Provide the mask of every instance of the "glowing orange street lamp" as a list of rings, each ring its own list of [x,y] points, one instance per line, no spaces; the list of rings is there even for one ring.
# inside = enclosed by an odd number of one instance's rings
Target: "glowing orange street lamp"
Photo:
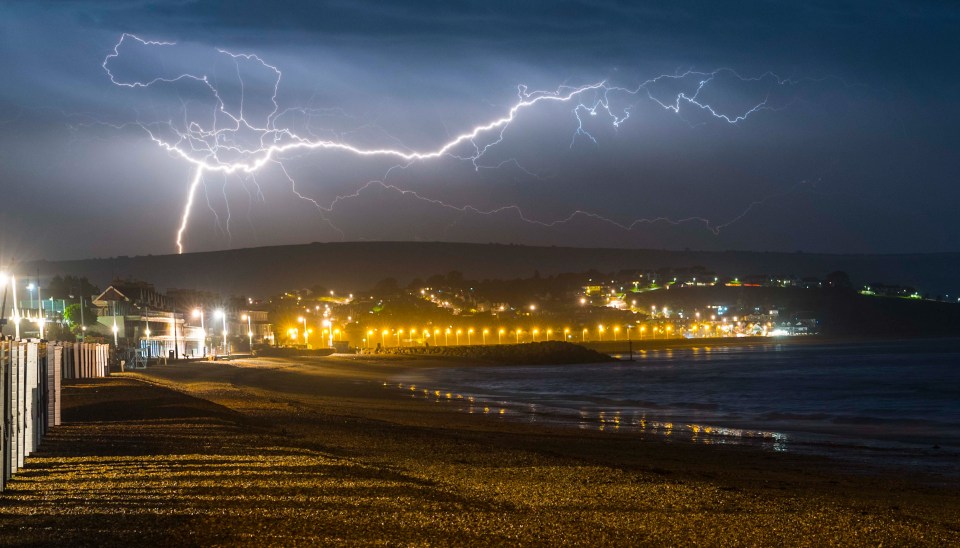
[[[533,342],[536,342],[537,341],[537,337],[539,333],[539,329],[538,328],[534,328],[532,331],[532,338]]]
[[[456,345],[459,346],[459,337],[462,333],[462,329],[457,329],[456,332]]]
[[[445,346],[449,346],[449,342],[448,340],[450,332],[451,334],[451,329],[449,328],[448,327],[445,331],[445,343],[444,341]]]
[[[505,329],[501,328],[498,331],[498,344],[502,344],[502,335],[505,334]]]
[[[620,330],[620,327],[615,327],[613,328],[614,336],[614,341],[616,342],[618,340],[617,337]]]
[[[564,328],[563,333],[564,331],[564,339],[565,341],[569,339],[570,337],[570,329],[568,328]]]
[[[483,345],[486,345],[486,337],[489,332],[489,329],[485,328],[484,328],[482,332],[482,341]]]
[[[581,342],[585,342],[585,338],[588,331],[587,327],[586,329],[585,327],[583,330],[582,328]]]
[[[385,348],[386,348],[385,341],[385,336],[389,334],[389,330],[384,328],[381,332],[381,345]]]
[[[472,345],[472,334],[474,333],[474,329],[473,328],[469,328],[467,332],[468,336],[468,345]]]
[[[599,341],[602,342],[603,340],[604,327],[601,325],[599,325],[598,328],[599,337]]]

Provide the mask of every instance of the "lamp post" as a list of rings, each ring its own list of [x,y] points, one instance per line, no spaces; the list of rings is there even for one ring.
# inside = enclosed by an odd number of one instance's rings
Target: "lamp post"
[[[206,355],[206,335],[204,323],[204,316],[202,307],[198,307],[194,309],[192,314],[194,318],[200,318],[202,343],[201,352],[202,355]]]
[[[228,354],[227,343],[227,334],[228,334],[226,322],[226,315],[225,310],[219,309],[215,311],[214,317],[222,320],[222,338],[223,350],[224,354]]]
[[[306,322],[306,318],[302,316],[298,318],[298,322],[302,324],[303,325],[304,335],[304,344],[308,346],[308,330]]]
[[[251,317],[249,314],[243,314],[242,319],[247,321],[248,327],[248,344],[249,350],[252,354],[252,338],[253,334],[252,330]]]
[[[461,335],[462,331],[462,329],[457,329],[456,332],[456,345],[459,346],[459,336]]]
[[[30,297],[29,306],[32,307],[33,301],[33,293],[36,288],[35,284],[31,282],[27,284],[27,289]]]
[[[5,313],[7,289],[7,284],[9,280],[9,277],[7,273],[3,271],[0,271],[0,286],[3,290],[2,303],[0,303],[0,335],[2,335],[2,327],[6,324]]]
[[[484,347],[486,344],[486,337],[489,332],[489,329],[484,328],[482,332],[482,340]]]
[[[472,345],[472,335],[474,331],[474,329],[473,328],[469,328],[467,332],[468,336],[468,345]]]

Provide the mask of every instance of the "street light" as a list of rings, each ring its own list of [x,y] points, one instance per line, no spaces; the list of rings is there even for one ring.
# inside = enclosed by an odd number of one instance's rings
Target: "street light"
[[[302,323],[303,324],[304,334],[304,343],[307,347],[308,345],[308,330],[306,322],[306,318],[301,316],[302,317],[298,317],[298,322]]]
[[[617,341],[617,337],[620,330],[620,328],[618,327],[614,327],[613,332],[614,330],[614,339],[615,343]]]
[[[456,332],[456,345],[459,346],[459,337],[462,333],[462,329],[457,329]]]
[[[502,336],[505,332],[505,329],[501,328],[498,331],[498,344],[502,344]]]
[[[217,309],[214,314],[215,318],[221,318],[222,320],[223,329],[222,333],[223,337],[223,348],[225,355],[227,352],[227,337],[226,314],[222,309]]]
[[[192,314],[194,318],[199,318],[201,325],[202,347],[202,353],[206,356],[206,335],[204,323],[204,316],[202,307],[198,307],[194,309]]]
[[[252,337],[253,335],[251,321],[251,316],[248,314],[244,314],[241,318],[242,320],[246,320],[248,325],[248,342],[249,350],[252,354]]]
[[[472,335],[474,331],[474,329],[473,328],[469,328],[467,332],[468,336],[468,345],[472,345]]]
[[[486,337],[489,332],[489,329],[484,328],[482,332],[482,339],[483,345],[486,345]]]

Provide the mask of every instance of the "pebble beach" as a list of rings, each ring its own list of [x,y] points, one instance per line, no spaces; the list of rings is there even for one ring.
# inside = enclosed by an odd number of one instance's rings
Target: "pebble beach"
[[[770,452],[748,447],[696,445],[622,433],[596,432],[507,420],[493,413],[462,413],[426,398],[416,398],[388,382],[398,371],[458,365],[446,360],[412,356],[362,356],[297,359],[266,358],[221,362],[182,363],[65,384],[63,396],[64,425],[54,429],[0,499],[0,543],[7,545],[117,545],[143,541],[155,545],[567,545],[956,545],[960,540],[960,488],[951,480],[885,471],[860,470],[823,458]]]

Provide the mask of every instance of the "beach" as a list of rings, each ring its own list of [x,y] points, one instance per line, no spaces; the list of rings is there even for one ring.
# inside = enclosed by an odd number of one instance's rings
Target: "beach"
[[[671,442],[657,436],[526,423],[480,407],[473,413],[456,410],[457,394],[422,397],[422,387],[398,387],[390,379],[419,369],[463,366],[444,358],[393,355],[182,363],[65,384],[63,425],[52,432],[0,499],[0,535],[7,544],[115,545],[143,539],[161,545],[434,544],[443,545],[562,544],[597,545],[943,545],[960,543],[960,497],[957,482],[937,476],[859,468],[823,457],[766,451],[754,447]]]

